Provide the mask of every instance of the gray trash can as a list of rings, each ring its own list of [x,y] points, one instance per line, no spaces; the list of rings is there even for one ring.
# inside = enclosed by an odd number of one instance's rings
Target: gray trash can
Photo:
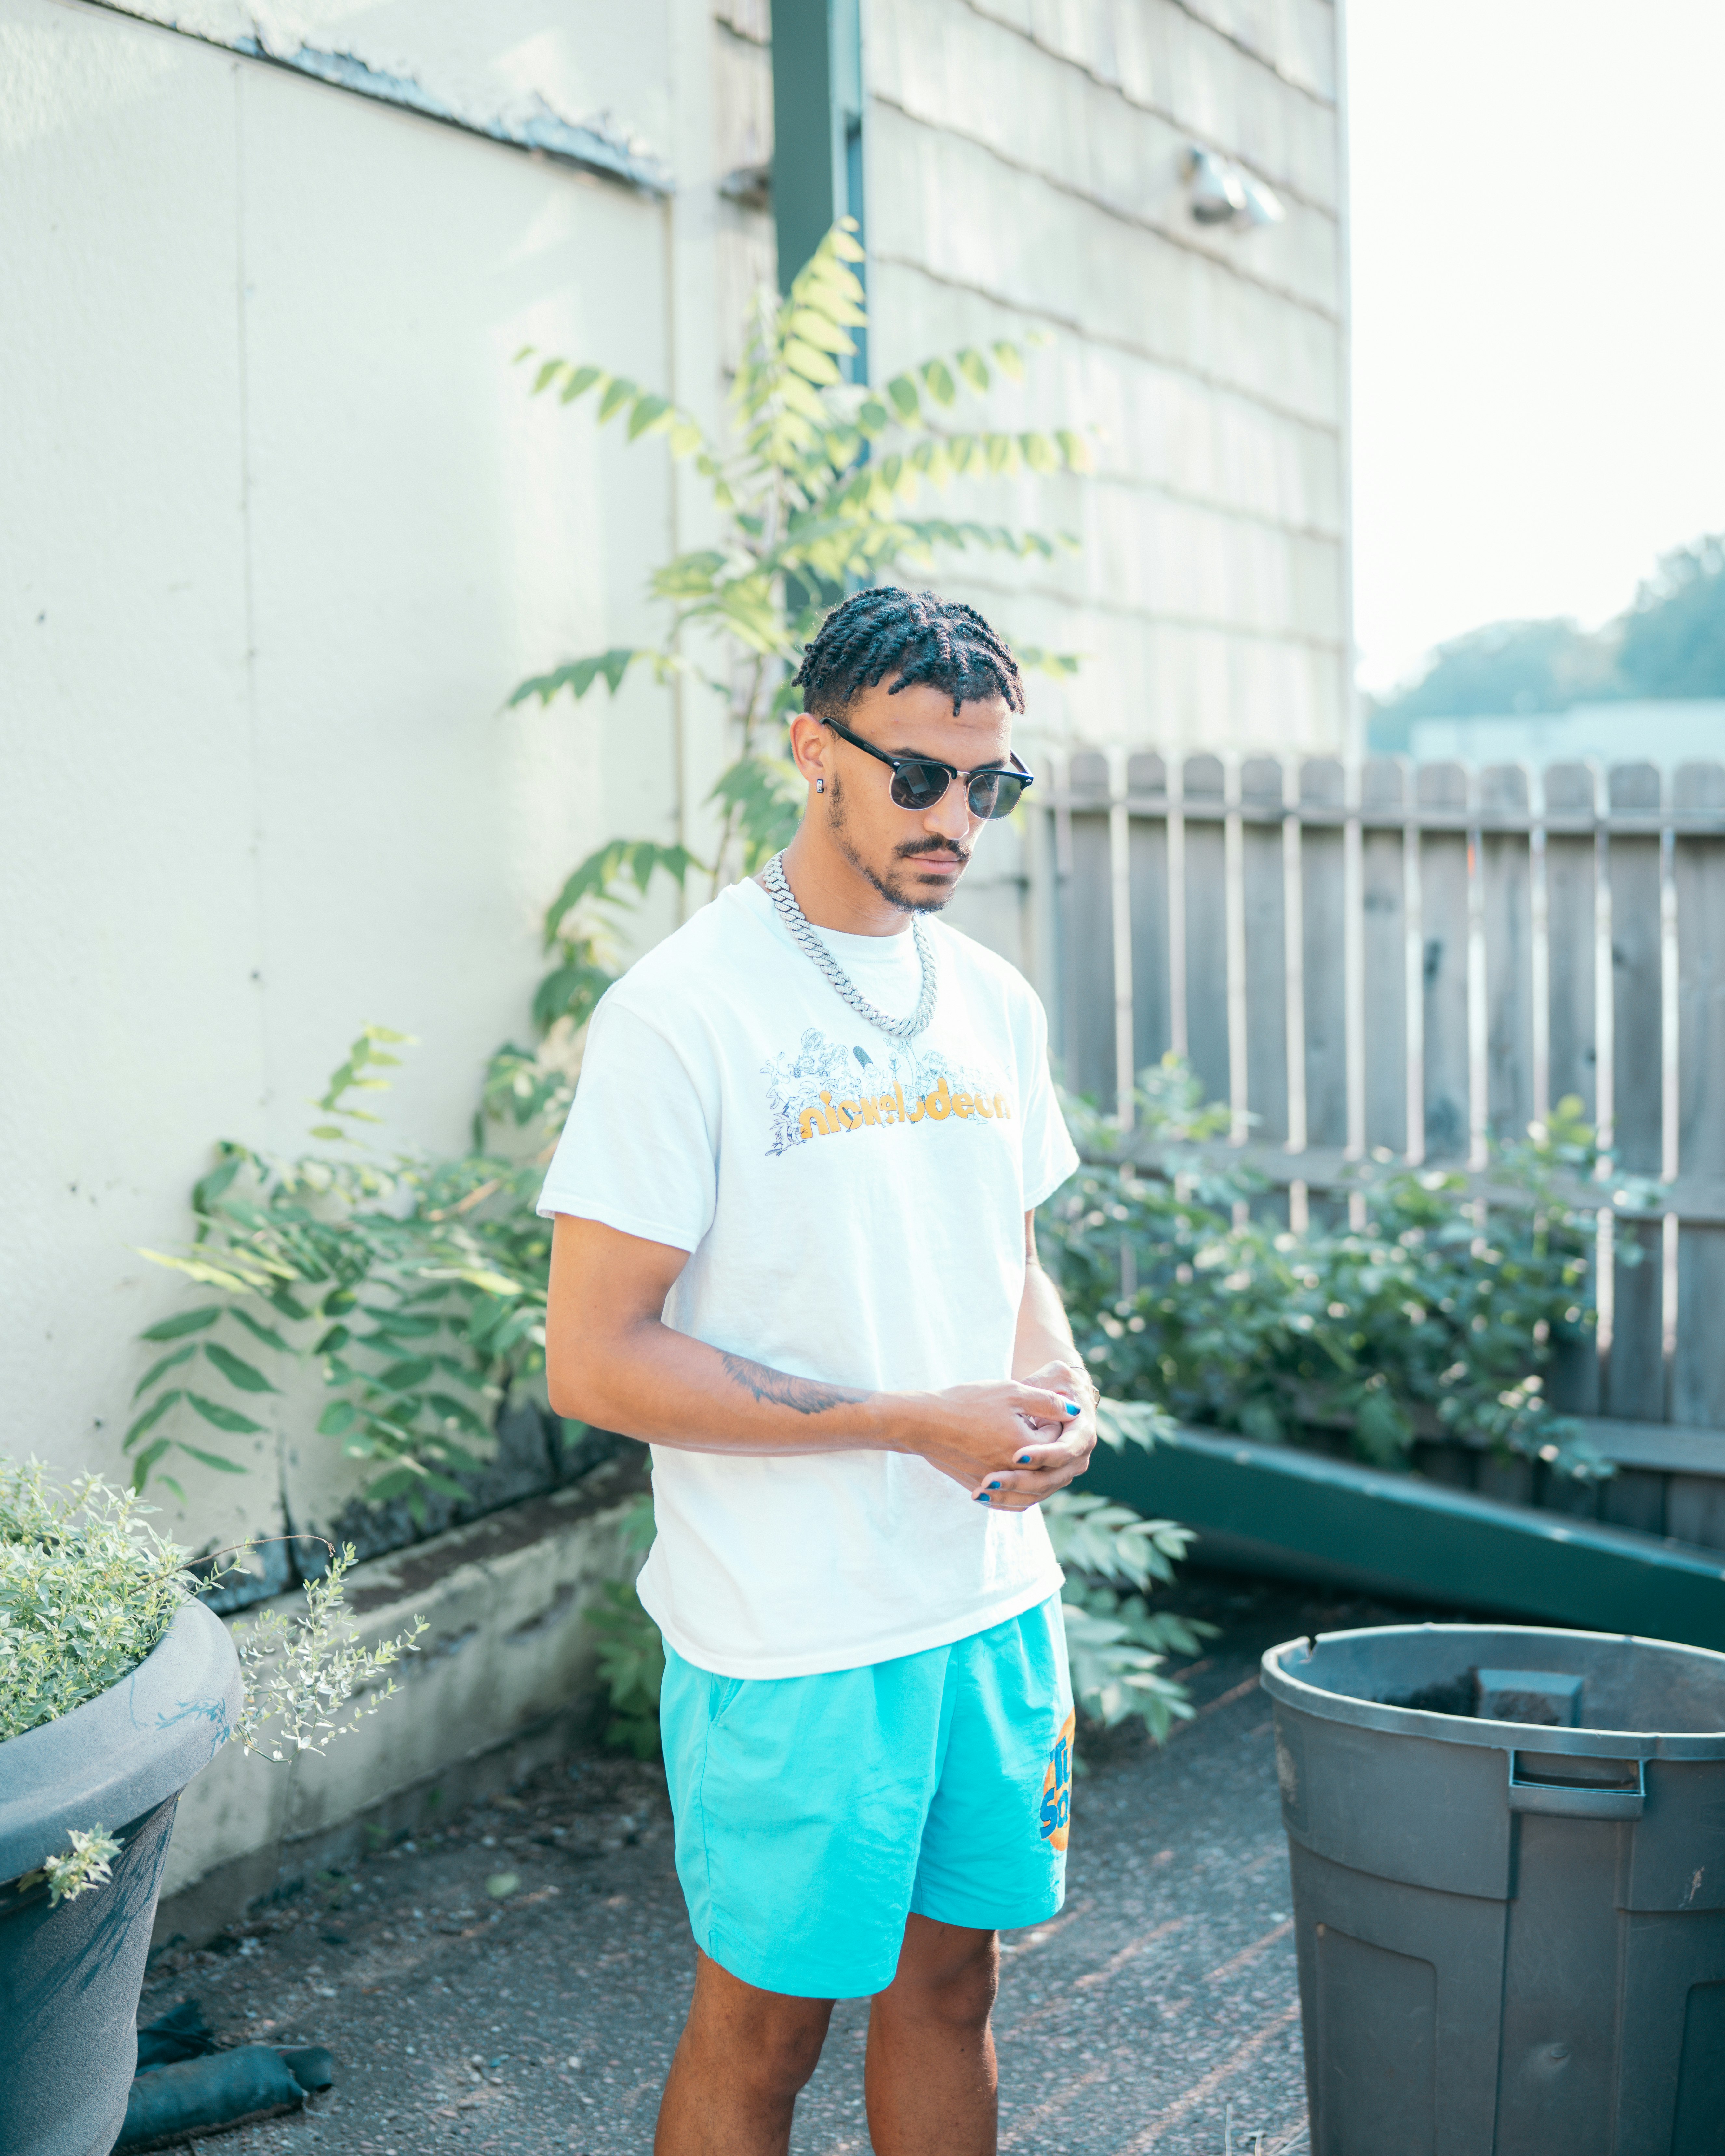
[[[1291,1856],[1313,2156],[1725,2156],[1725,1655],[1634,1637],[1517,1627],[1428,1625],[1364,1630],[1290,1642],[1265,1655],[1262,1681],[1274,1699],[1277,1764]]]

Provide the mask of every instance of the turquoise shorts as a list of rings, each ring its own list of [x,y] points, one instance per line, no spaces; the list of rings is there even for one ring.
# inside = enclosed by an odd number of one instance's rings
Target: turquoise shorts
[[[660,1714],[680,1877],[697,1945],[730,1974],[761,1989],[809,1998],[860,1998],[883,1989],[894,1978],[908,1913],[984,1931],[1030,1925],[1051,1917],[1063,1902],[1074,1719],[1060,1601],[1053,1598],[1025,1614],[947,1645],[855,1670],[781,1679],[737,1679],[702,1671],[668,1648]]]

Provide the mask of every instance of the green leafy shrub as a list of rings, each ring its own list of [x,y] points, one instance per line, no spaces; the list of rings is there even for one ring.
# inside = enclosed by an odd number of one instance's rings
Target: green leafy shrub
[[[1193,1532],[1168,1520],[1145,1520],[1128,1507],[1070,1488],[1045,1501],[1042,1509],[1056,1555],[1067,1575],[1061,1595],[1073,1696],[1081,1713],[1108,1727],[1137,1717],[1158,1742],[1164,1741],[1175,1718],[1189,1718],[1194,1712],[1185,1686],[1159,1672],[1168,1653],[1193,1655],[1216,1628],[1169,1610],[1152,1611],[1145,1598],[1152,1584],[1172,1584],[1175,1564],[1184,1556]],[[1154,1425],[1105,1404],[1101,1417],[1106,1440],[1154,1443]]]
[[[139,1381],[134,1403],[146,1402],[124,1438],[140,1491],[152,1473],[182,1496],[180,1484],[157,1465],[172,1447],[217,1469],[243,1472],[238,1462],[211,1450],[205,1432],[261,1433],[260,1401],[280,1390],[258,1353],[311,1361],[331,1395],[316,1426],[348,1455],[375,1465],[366,1493],[374,1502],[401,1495],[421,1515],[424,1491],[464,1496],[455,1471],[475,1467],[490,1447],[495,1409],[513,1387],[542,1373],[550,1226],[533,1212],[543,1164],[480,1147],[450,1158],[380,1150],[367,1142],[362,1127],[379,1120],[351,1097],[385,1090],[403,1036],[368,1025],[330,1081],[311,1136],[333,1149],[279,1161],[232,1140],[218,1144],[216,1166],[193,1190],[194,1241],[181,1252],[146,1254],[215,1296],[146,1330],[143,1341],[167,1349]],[[512,1048],[500,1051],[489,1070],[480,1126],[509,1119],[548,1127],[570,1097],[563,1074]]]
[[[0,1460],[0,1743],[54,1720],[100,1695],[142,1661],[158,1642],[190,1591],[179,1568],[180,1553],[149,1526],[136,1494],[117,1492],[95,1476],[82,1476],[62,1492],[51,1488],[41,1465]]]
[[[605,1689],[608,1712],[603,1741],[612,1749],[626,1750],[643,1759],[660,1755],[659,1707],[665,1664],[663,1640],[630,1581],[610,1581],[602,1586],[600,1604],[586,1613],[587,1622],[598,1638],[597,1670]]]
[[[731,394],[726,439],[718,443],[665,398],[597,366],[522,349],[517,362],[536,361],[531,393],[589,404],[599,425],[619,421],[630,440],[660,440],[675,459],[691,459],[710,491],[719,529],[716,543],[678,554],[654,573],[649,591],[669,608],[665,634],[657,644],[588,654],[520,684],[511,701],[587,696],[602,685],[614,695],[636,667],[662,682],[680,677],[707,690],[733,753],[708,797],[716,823],[706,857],[649,839],[613,839],[578,865],[547,912],[545,939],[554,962],[535,999],[536,1022],[583,1021],[610,980],[604,910],[643,894],[660,872],[680,886],[695,872],[716,891],[738,874],[751,874],[793,834],[801,796],[784,755],[783,723],[800,701],[789,678],[824,613],[850,590],[885,580],[897,567],[927,573],[940,552],[983,551],[1023,559],[1051,557],[1076,540],[917,510],[924,490],[942,495],[955,480],[1090,470],[1088,444],[1073,430],[1009,432],[974,424],[965,408],[1024,372],[1024,353],[1009,341],[932,358],[875,388],[845,382],[839,365],[865,322],[863,288],[852,267],[864,258],[848,218],[829,231],[783,300],[768,289],[756,295]],[[1018,644],[1019,665],[1060,675],[1076,670],[1076,659]]]
[[[1266,1186],[1241,1164],[1216,1158],[1229,1111],[1204,1104],[1198,1080],[1173,1059],[1145,1075],[1130,1154],[1117,1129],[1080,1108],[1072,1111],[1088,1161],[1050,1207],[1045,1253],[1096,1381],[1118,1399],[1155,1404],[1183,1421],[1237,1430],[1262,1442],[1297,1442],[1316,1432],[1343,1432],[1358,1456],[1383,1466],[1404,1461],[1417,1435],[1449,1434],[1546,1460],[1571,1476],[1609,1475],[1575,1419],[1553,1411],[1547,1396],[1555,1358],[1566,1343],[1584,1341],[1594,1321],[1590,1282],[1595,1203],[1587,1195],[1600,1158],[1578,1101],[1564,1101],[1547,1125],[1497,1155],[1481,1194],[1461,1174],[1363,1163],[1348,1187],[1364,1217],[1360,1225],[1315,1225],[1299,1235],[1251,1214]]]
[[[0,1743],[54,1721],[101,1695],[141,1664],[161,1641],[179,1609],[208,1580],[187,1569],[188,1555],[151,1527],[139,1496],[87,1475],[56,1491],[39,1463],[0,1460]],[[244,1683],[241,1712],[229,1737],[277,1760],[300,1751],[324,1752],[334,1737],[350,1732],[397,1689],[386,1673],[425,1628],[422,1620],[376,1648],[359,1647],[341,1606],[351,1547],[305,1591],[307,1608],[300,1615],[270,1609],[234,1633]],[[100,1825],[69,1832],[70,1851],[51,1856],[44,1868],[54,1905],[105,1883],[121,1845]]]
[[[603,1739],[610,1748],[629,1751],[641,1759],[660,1756],[659,1707],[665,1662],[663,1640],[655,1623],[641,1604],[632,1578],[603,1584],[600,1604],[587,1611],[587,1622],[598,1638],[598,1671],[605,1689],[609,1713]],[[655,1532],[651,1495],[643,1495],[626,1514],[622,1527],[623,1543],[634,1561],[644,1553]]]

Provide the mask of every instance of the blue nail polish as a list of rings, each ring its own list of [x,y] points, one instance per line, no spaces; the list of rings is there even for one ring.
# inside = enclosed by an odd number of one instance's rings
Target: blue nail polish
[[[1031,1463],[1031,1455],[1028,1453],[1017,1455],[1017,1465],[1029,1466]]]
[[[978,1493],[975,1501],[979,1503],[986,1505],[991,1502],[989,1496],[987,1491]]]
[[[1081,1411],[1079,1406],[1068,1401],[1065,1404],[1065,1413],[1071,1417],[1077,1417]]]
[[[988,1486],[988,1490],[992,1491],[1000,1490],[1003,1486],[998,1479],[990,1482]]]

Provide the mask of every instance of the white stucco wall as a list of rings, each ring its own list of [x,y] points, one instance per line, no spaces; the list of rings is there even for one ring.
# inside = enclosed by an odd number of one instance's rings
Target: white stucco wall
[[[674,829],[679,777],[670,697],[631,683],[617,712],[501,709],[524,674],[649,631],[644,575],[670,547],[680,510],[663,459],[527,396],[510,357],[524,342],[587,353],[710,408],[719,390],[712,313],[675,319],[669,257],[711,246],[712,189],[691,187],[673,204],[95,7],[0,0],[0,675],[6,684],[0,854],[7,1080],[0,1115],[6,1449],[117,1474],[140,1327],[183,1301],[174,1281],[135,1254],[184,1237],[186,1193],[218,1135],[291,1147],[315,1117],[306,1104],[363,1020],[418,1035],[391,1111],[409,1140],[459,1142],[485,1055],[525,1027],[538,911],[575,860],[610,831]],[[669,3],[632,9],[627,37],[606,6],[516,7],[494,74],[699,154],[706,139],[706,11]],[[335,9],[381,65],[430,27],[466,27],[466,41],[424,37],[419,57],[448,95],[479,74],[471,8]],[[190,1498],[162,1523],[193,1538],[275,1524],[274,1462],[240,1481],[176,1463]],[[679,73],[666,58],[683,17],[691,63]]]

